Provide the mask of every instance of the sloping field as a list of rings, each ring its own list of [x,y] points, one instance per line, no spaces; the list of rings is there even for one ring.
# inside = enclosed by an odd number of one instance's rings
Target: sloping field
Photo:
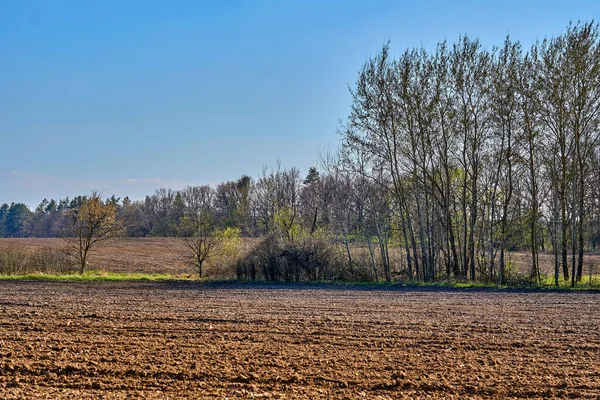
[[[186,264],[183,257],[186,253],[181,240],[174,238],[122,238],[99,243],[90,253],[89,269],[99,269],[112,272],[162,273],[177,275],[195,273],[194,269]],[[59,238],[29,238],[25,239],[0,239],[0,243],[15,245],[33,250],[43,246],[59,248],[66,247],[66,242]]]
[[[432,289],[373,290],[362,287],[341,289],[324,285],[204,284],[193,282],[106,282],[86,283],[35,281],[0,282],[0,392],[3,398],[296,398],[304,399],[409,398],[578,398],[597,399],[600,394],[600,294],[580,293],[471,291]]]

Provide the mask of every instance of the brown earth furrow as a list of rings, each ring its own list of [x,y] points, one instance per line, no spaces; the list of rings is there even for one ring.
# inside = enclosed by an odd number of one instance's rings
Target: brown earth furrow
[[[420,398],[492,399],[501,398],[575,398],[599,399],[600,389],[600,294],[527,292],[515,293],[477,291],[347,290],[320,285],[288,286],[219,285],[184,282],[109,282],[95,283],[21,281],[0,283],[0,398],[263,398],[379,398],[383,399]]]

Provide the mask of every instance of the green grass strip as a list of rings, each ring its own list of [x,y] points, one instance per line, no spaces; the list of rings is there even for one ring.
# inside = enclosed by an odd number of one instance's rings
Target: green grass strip
[[[566,282],[561,279],[558,286],[554,285],[553,279],[545,278],[541,284],[526,284],[498,285],[493,283],[450,281],[427,282],[417,281],[398,281],[388,282],[382,281],[378,282],[364,281],[343,281],[337,280],[333,281],[299,282],[304,284],[327,285],[334,285],[344,287],[360,286],[382,288],[407,287],[473,289],[527,289],[534,290],[589,291],[600,291],[600,276],[596,275],[589,279],[584,278],[573,289],[570,285],[570,281]],[[191,274],[180,275],[139,273],[131,272],[112,272],[97,270],[89,270],[82,274],[75,273],[57,274],[34,273],[17,275],[0,275],[0,280],[8,281],[29,280],[64,281],[90,282],[97,281],[185,281],[222,282],[257,284],[275,284],[286,285],[286,282],[251,281],[225,280],[201,278]]]
[[[91,270],[80,274],[76,273],[64,274],[53,274],[35,273],[19,275],[0,275],[0,280],[38,280],[61,281],[80,281],[84,282],[91,281],[158,281],[181,280],[194,280],[198,278],[188,275],[155,274],[141,273],[113,272]]]

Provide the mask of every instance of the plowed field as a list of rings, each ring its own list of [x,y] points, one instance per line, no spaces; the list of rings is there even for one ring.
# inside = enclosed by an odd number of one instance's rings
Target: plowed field
[[[443,289],[378,290],[366,287],[345,288],[323,285],[202,284],[195,282],[93,282],[0,282],[0,398],[244,398],[457,398],[600,398],[600,294],[578,293],[466,291]]]

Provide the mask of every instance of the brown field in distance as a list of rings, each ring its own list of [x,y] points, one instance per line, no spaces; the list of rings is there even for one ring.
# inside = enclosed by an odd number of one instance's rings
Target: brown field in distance
[[[120,238],[100,243],[90,252],[89,269],[95,269],[113,272],[167,273],[175,275],[193,273],[193,269],[186,265],[182,257],[184,249],[179,239],[173,238]],[[0,239],[0,244],[5,243],[18,245],[32,250],[38,247],[46,246],[59,248],[66,247],[66,242],[60,238],[28,238],[24,239]]]

